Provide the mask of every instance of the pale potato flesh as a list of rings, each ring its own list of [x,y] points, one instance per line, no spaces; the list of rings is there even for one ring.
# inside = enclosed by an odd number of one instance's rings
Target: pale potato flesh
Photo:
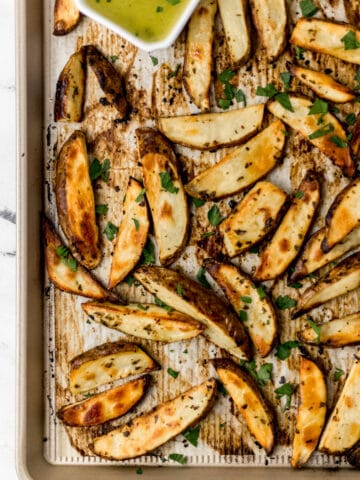
[[[55,0],[54,13],[54,29],[53,34],[59,36],[64,35],[72,31],[76,27],[80,20],[81,16],[80,12],[75,4],[74,0]]]
[[[313,344],[318,344],[336,348],[348,345],[360,344],[360,313],[355,313],[318,325],[320,332],[319,336],[310,326],[305,327],[298,335],[300,340],[306,343]]]
[[[230,58],[230,62],[233,67],[238,66],[246,61],[250,55],[251,47],[249,28],[249,22],[247,10],[247,0],[218,0],[218,5],[224,29],[226,41]]]

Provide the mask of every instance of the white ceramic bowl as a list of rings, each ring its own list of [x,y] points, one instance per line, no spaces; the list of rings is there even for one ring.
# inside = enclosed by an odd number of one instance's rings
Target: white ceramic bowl
[[[108,18],[92,8],[89,4],[87,0],[75,0],[76,3],[79,9],[82,13],[109,28],[139,48],[148,51],[165,48],[169,47],[177,38],[186,24],[199,2],[199,0],[190,0],[182,13],[166,37],[159,41],[147,41],[138,37],[128,30],[121,26],[117,23],[112,21]]]

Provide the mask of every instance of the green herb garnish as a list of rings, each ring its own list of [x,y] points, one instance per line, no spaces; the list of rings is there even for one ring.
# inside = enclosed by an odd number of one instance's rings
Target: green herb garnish
[[[320,341],[320,337],[321,331],[319,326],[309,317],[307,317],[307,322],[311,328],[312,328],[316,335],[316,343],[319,343]]]
[[[283,409],[284,411],[289,409],[291,404],[291,400],[292,396],[296,389],[296,386],[294,386],[289,383],[285,383],[280,387],[274,390],[277,396],[278,400],[284,396],[285,396],[286,399],[285,404]]]
[[[219,209],[216,205],[213,205],[209,211],[208,212],[208,219],[211,225],[213,226],[217,226],[221,221],[221,215]]]
[[[285,90],[288,90],[290,88],[291,76],[290,72],[287,71],[280,73],[280,77],[284,85]]]
[[[110,171],[110,161],[109,159],[105,159],[102,165],[98,158],[94,158],[90,165],[89,173],[90,175],[90,179],[93,181],[101,177],[101,179],[106,183],[109,179]]]
[[[95,206],[95,210],[96,214],[101,215],[105,215],[108,211],[108,204],[99,204]]]
[[[301,345],[300,342],[296,341],[288,341],[286,342],[278,345],[275,355],[281,360],[285,360],[286,359],[290,356],[291,352],[292,349],[297,348]]]
[[[243,303],[250,304],[252,303],[252,298],[248,296],[241,296],[240,299]]]
[[[195,207],[198,208],[204,205],[205,204],[205,200],[193,197],[192,198],[192,202]]]
[[[141,255],[140,263],[143,265],[147,265],[154,264],[155,262],[155,247],[153,243],[150,238],[148,238]]]
[[[140,227],[140,223],[136,218],[132,218],[132,220],[133,220],[136,231],[138,231]]]
[[[276,101],[278,101],[282,107],[289,111],[294,112],[294,110],[291,104],[291,102],[289,96],[286,92],[282,92],[284,93],[278,93],[275,97]]]
[[[170,79],[177,76],[179,72],[181,66],[179,63],[176,67],[176,69],[168,74],[167,77],[167,79]]]
[[[177,378],[180,372],[178,371],[176,371],[169,367],[167,370],[167,373],[172,377],[175,379]]]
[[[159,65],[158,64],[158,58],[153,56],[150,56],[153,66]]]
[[[341,42],[344,44],[344,48],[345,50],[349,50],[356,49],[360,47],[360,42],[357,41],[356,35],[354,31],[350,30],[348,33],[341,38]]]
[[[300,1],[300,6],[303,17],[309,18],[316,14],[318,10],[318,7],[314,4],[312,0],[304,0]]]
[[[261,96],[263,96],[271,98],[275,96],[278,92],[277,90],[272,83],[271,83],[264,87],[257,87],[256,94],[256,95]]]
[[[206,268],[202,267],[198,270],[196,277],[197,279],[205,288],[210,289],[211,287],[205,276],[205,269]]]
[[[327,113],[328,113],[328,106],[327,102],[324,101],[319,99],[315,99],[314,103],[312,105],[309,110],[308,115],[314,115],[319,114],[323,115]]]
[[[316,139],[326,135],[334,130],[334,128],[333,124],[329,123],[324,126],[310,134],[308,137],[310,139]]]
[[[296,306],[297,302],[296,300],[292,298],[287,295],[283,296],[279,296],[275,301],[276,305],[280,310],[284,310],[292,308]]]
[[[196,447],[198,446],[198,440],[200,429],[200,425],[186,431],[183,435],[187,441],[191,444]]]
[[[179,282],[176,286],[176,290],[179,296],[183,297],[183,293],[184,294],[182,285]]]
[[[177,194],[179,190],[179,188],[174,186],[173,181],[169,172],[165,171],[166,172],[160,172],[161,186],[164,190],[169,192],[170,193]]]
[[[337,367],[336,368],[334,374],[334,380],[337,381],[346,373],[341,369]]]
[[[169,313],[171,313],[173,310],[174,309],[162,301],[156,296],[155,295],[154,300],[155,304],[160,307],[167,311]]]
[[[356,115],[353,113],[351,113],[346,116],[345,120],[348,125],[352,126],[356,123],[357,119]]]
[[[240,310],[238,314],[241,321],[246,322],[248,319],[248,315],[246,310]]]
[[[346,148],[348,145],[348,143],[344,140],[339,137],[340,136],[334,135],[330,137],[329,140],[337,146],[341,148]]]
[[[174,461],[178,463],[183,465],[186,464],[187,460],[187,459],[184,455],[175,453],[173,453],[169,455],[169,459]],[[173,0],[171,1],[175,1],[179,2],[181,0]],[[169,1],[171,0],[167,0]]]
[[[135,200],[137,203],[141,203],[143,200],[144,196],[146,192],[146,190],[144,187],[136,198]]]
[[[106,236],[109,241],[112,241],[116,236],[118,232],[118,227],[113,224],[110,222],[108,222],[103,232]]]

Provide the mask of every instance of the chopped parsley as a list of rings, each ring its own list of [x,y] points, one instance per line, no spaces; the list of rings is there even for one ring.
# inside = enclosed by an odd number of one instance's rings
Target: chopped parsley
[[[328,106],[327,102],[317,98],[312,105],[309,110],[308,115],[314,115],[319,114],[323,115],[327,113],[328,113]]]
[[[246,369],[250,374],[257,382],[260,386],[264,386],[271,378],[272,368],[273,370],[273,364],[269,363],[266,363],[261,366],[257,372],[256,368],[256,364],[254,360],[248,362],[244,360],[240,360],[240,366]]]
[[[193,197],[192,198],[192,202],[195,207],[198,208],[204,205],[205,204],[205,200]]]
[[[167,370],[167,373],[172,377],[175,379],[177,378],[180,372],[178,371],[176,371],[169,367]]]
[[[240,310],[238,314],[241,321],[246,322],[248,319],[248,315],[246,310]]]
[[[285,90],[287,90],[290,88],[291,76],[290,72],[286,71],[280,74],[280,77],[284,85]]]
[[[298,199],[302,199],[304,195],[304,192],[302,191],[298,191],[295,193],[295,197]]]
[[[103,232],[106,236],[109,241],[112,241],[116,236],[118,232],[118,227],[113,224],[114,223],[108,222]]]
[[[221,221],[221,215],[219,209],[216,205],[213,205],[209,211],[208,212],[207,216],[209,221],[212,226],[217,226]]]
[[[94,158],[90,165],[89,173],[90,175],[90,179],[93,181],[101,177],[101,179],[105,182],[109,181],[110,169],[110,160],[106,158],[102,164],[101,163],[97,158]]]
[[[312,317],[307,317],[307,322],[311,328],[312,328],[316,335],[316,343],[319,343],[320,341],[320,335],[321,331],[319,326],[310,318]]]
[[[276,305],[280,310],[284,310],[292,308],[296,306],[297,302],[296,300],[292,298],[287,295],[283,296],[280,295],[280,296],[276,298],[275,303]]]
[[[224,84],[224,91],[225,98],[218,99],[218,106],[223,109],[227,109],[232,105],[234,98],[238,103],[242,102],[246,107],[246,98],[244,92],[240,89],[238,89],[233,85],[229,83],[231,79],[236,75],[232,70],[227,69],[219,74],[218,78],[220,82]]]
[[[257,87],[256,94],[256,95],[260,96],[263,96],[271,98],[275,96],[278,92],[277,90],[272,83],[271,83],[264,87]]]
[[[356,49],[360,47],[360,42],[357,41],[356,35],[354,31],[352,30],[351,29],[348,33],[341,38],[341,41],[344,45],[344,49],[347,50],[351,50]]]
[[[290,384],[290,383],[286,383],[279,387],[279,388],[275,389],[276,397],[276,398],[281,399],[279,398],[285,397],[286,399],[285,404],[283,408],[284,411],[289,409],[291,404],[291,400],[292,396],[296,389],[296,386]]]
[[[278,101],[282,107],[289,111],[294,112],[289,96],[286,92],[281,92],[283,93],[278,93],[275,97],[276,101]]]
[[[169,313],[171,313],[173,310],[173,308],[169,306],[165,303],[160,300],[156,295],[154,298],[154,300],[155,304],[167,311]]]
[[[61,262],[68,267],[74,272],[78,271],[77,270],[77,262],[75,258],[71,255],[70,251],[66,246],[62,245],[56,248],[56,254],[61,258]]]
[[[140,223],[136,218],[132,218],[132,220],[133,220],[136,231],[138,231],[140,227]]]
[[[308,136],[309,139],[316,139],[326,135],[330,133],[334,130],[334,127],[332,123],[329,123],[315,131]]]
[[[187,460],[186,456],[185,456],[182,454],[173,453],[169,455],[169,459],[174,461],[182,465],[186,464]],[[173,0],[171,1],[175,1],[179,2],[181,0]],[[167,0],[169,1],[171,0]]]
[[[303,48],[296,45],[295,48],[295,53],[296,59],[301,60],[304,58],[303,55],[306,50]]]
[[[198,270],[196,277],[199,282],[206,288],[209,289],[211,288],[210,285],[205,276],[205,269],[206,268],[202,267]]]
[[[137,203],[141,203],[143,200],[144,196],[146,192],[145,188],[143,188],[140,192],[138,196],[137,196],[135,200]]]
[[[318,10],[318,7],[314,4],[312,0],[301,0],[300,2],[300,6],[303,17],[309,18],[316,14]]]
[[[158,65],[158,58],[153,56],[150,56],[152,63],[153,67],[154,66]]]
[[[215,232],[213,231],[208,231],[210,232],[205,232],[201,234],[202,239],[203,238],[207,238],[215,235]]]
[[[167,79],[170,79],[177,76],[179,72],[181,66],[182,65],[178,64],[175,69],[175,70],[171,72],[167,75]]]
[[[177,283],[176,288],[176,290],[179,296],[183,297],[183,293],[184,294],[182,285],[179,283]]]
[[[174,186],[173,181],[169,172],[165,171],[166,172],[160,172],[161,187],[166,191],[170,193],[177,194],[179,190],[179,188]]]
[[[99,204],[95,206],[95,210],[96,214],[101,215],[105,215],[108,211],[108,204]]]
[[[337,367],[336,368],[334,374],[334,380],[337,381],[346,373],[341,369]]]
[[[135,277],[132,275],[128,275],[125,279],[125,284],[126,282],[128,286],[132,286],[133,285],[135,281]]]
[[[299,289],[302,288],[303,285],[299,282],[294,283],[290,284],[290,287],[295,289]]]
[[[243,303],[250,304],[252,303],[252,298],[248,296],[241,296],[240,299]]]
[[[285,360],[286,359],[290,356],[291,352],[291,350],[297,348],[301,345],[300,342],[296,341],[288,341],[286,342],[278,345],[277,348],[275,355],[277,357],[281,360]]]
[[[143,474],[143,471],[141,467],[140,467],[136,469],[136,474],[139,475]]]
[[[258,295],[260,299],[263,299],[267,297],[267,293],[264,287],[262,286],[260,286],[256,288]]]
[[[336,135],[334,135],[329,138],[330,141],[340,148],[345,148],[349,145],[348,144],[346,141],[342,139],[338,136]]]
[[[345,120],[348,125],[352,126],[356,123],[357,119],[356,115],[353,113],[351,113],[346,116]]]
[[[114,63],[119,57],[116,55],[111,55],[110,58],[111,62]]]
[[[145,306],[141,304],[137,304],[137,306],[140,310],[147,311],[149,308],[149,306]]]
[[[198,446],[198,439],[200,431],[200,425],[199,425],[195,427],[191,429],[190,429],[183,433],[183,435],[187,441],[191,444],[196,447]]]
[[[155,262],[155,247],[153,243],[150,238],[148,238],[141,255],[140,263],[143,265],[147,265],[154,264]]]

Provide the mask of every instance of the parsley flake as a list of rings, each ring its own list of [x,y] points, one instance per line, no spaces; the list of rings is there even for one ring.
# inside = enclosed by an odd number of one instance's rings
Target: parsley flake
[[[105,215],[108,211],[108,204],[99,204],[95,206],[95,210],[96,214],[101,215]]]
[[[336,135],[334,135],[329,138],[330,141],[340,148],[345,148],[349,145],[348,144],[346,141],[342,139],[338,136]]]
[[[288,90],[290,88],[291,76],[290,72],[287,71],[280,73],[280,77],[284,85],[285,90]]]
[[[169,367],[167,370],[167,373],[172,377],[175,379],[177,378],[180,372],[178,371],[176,371]]]
[[[166,172],[160,172],[161,186],[164,190],[169,192],[170,193],[177,194],[179,190],[179,188],[174,186],[173,181],[169,172],[165,171]]]
[[[183,297],[183,293],[184,294],[182,285],[179,283],[177,283],[176,288],[176,290],[179,296]]]
[[[140,223],[136,218],[132,218],[132,220],[133,220],[136,231],[138,231],[140,227]]]
[[[174,461],[182,465],[186,464],[187,460],[187,459],[184,455],[175,453],[173,453],[169,455],[169,459]],[[179,2],[181,0],[172,0],[173,1],[177,1]]]
[[[167,77],[167,79],[170,79],[177,76],[179,72],[181,66],[179,63],[176,67],[176,69],[168,74]]]
[[[297,348],[301,345],[300,342],[296,341],[288,341],[286,342],[278,345],[277,348],[275,355],[277,357],[281,360],[285,360],[286,359],[290,356],[291,352],[291,350]]]
[[[243,303],[250,304],[252,303],[252,298],[248,296],[241,296],[240,299]]]
[[[318,7],[314,4],[312,0],[304,0],[300,1],[300,6],[303,17],[309,18],[316,14],[318,10]]]
[[[320,341],[320,336],[321,332],[320,327],[310,318],[312,317],[308,317],[307,320],[307,322],[311,328],[312,328],[316,335],[316,343],[319,343]]]
[[[154,66],[158,65],[158,58],[153,56],[150,56],[152,63],[153,67]]]
[[[143,474],[143,471],[141,467],[140,467],[136,469],[136,474],[139,475]]]
[[[260,286],[256,288],[258,295],[260,299],[263,299],[267,297],[267,293],[264,287],[262,286]]]
[[[304,192],[302,191],[297,191],[295,194],[295,198],[300,199],[302,199],[304,195]]]
[[[323,115],[327,113],[328,113],[328,103],[320,99],[315,99],[314,103],[312,105],[309,110],[308,115],[312,115],[319,114]]]
[[[136,197],[135,202],[140,203],[143,201],[144,196],[146,192],[146,190],[144,187],[140,192],[138,196]]]
[[[334,374],[334,380],[337,381],[346,373],[341,369],[337,367],[336,368]]]
[[[183,435],[187,441],[191,444],[196,447],[198,446],[198,439],[200,431],[200,425],[186,431]]]
[[[116,236],[118,232],[118,227],[113,224],[110,222],[108,222],[103,232],[106,236],[109,241],[112,241]]]
[[[274,97],[278,92],[277,90],[272,83],[271,83],[264,87],[257,87],[256,94],[256,95],[260,96],[264,96],[270,98]]]
[[[198,208],[204,205],[205,204],[205,200],[193,197],[192,198],[192,202],[195,207]]]
[[[246,322],[248,319],[248,315],[246,310],[240,310],[238,314],[241,321]]]
[[[346,116],[345,120],[348,125],[352,126],[356,123],[357,119],[356,115],[353,113],[351,113]]]
[[[205,269],[206,268],[202,267],[198,270],[196,277],[197,279],[205,288],[210,289],[211,287],[205,276]]]
[[[276,101],[284,108],[289,111],[294,112],[289,96],[286,92],[281,92],[283,93],[278,93],[275,97]]]
[[[155,247],[153,243],[150,238],[148,238],[141,255],[140,263],[143,265],[147,265],[154,264],[155,262]]]
[[[208,212],[208,219],[211,225],[213,226],[217,226],[221,221],[221,215],[219,209],[216,205],[213,205],[209,211]]]
[[[287,295],[283,296],[279,296],[275,301],[276,305],[280,310],[284,310],[292,308],[296,306],[297,302],[296,300],[292,298]]]
[[[284,411],[289,409],[291,404],[291,400],[292,396],[296,389],[296,386],[290,384],[290,383],[286,383],[274,390],[278,399],[285,397],[286,399],[285,404],[283,408]]]
[[[351,50],[356,49],[360,47],[360,42],[357,40],[355,32],[352,30],[351,29],[348,33],[341,38],[341,41],[344,45],[344,49],[347,50]]]
[[[330,133],[334,130],[334,127],[332,123],[328,123],[323,127],[320,128],[309,135],[308,138],[312,140],[312,139],[316,139],[326,135]]]
[[[105,182],[109,181],[110,169],[110,161],[109,159],[105,159],[103,163],[103,165],[97,158],[93,158],[95,159],[91,162],[89,171],[90,179],[93,181],[101,177],[101,179]]]
[[[169,306],[158,298],[158,297],[155,296],[154,299],[155,304],[167,311],[169,313],[171,313],[173,310],[173,308]]]

